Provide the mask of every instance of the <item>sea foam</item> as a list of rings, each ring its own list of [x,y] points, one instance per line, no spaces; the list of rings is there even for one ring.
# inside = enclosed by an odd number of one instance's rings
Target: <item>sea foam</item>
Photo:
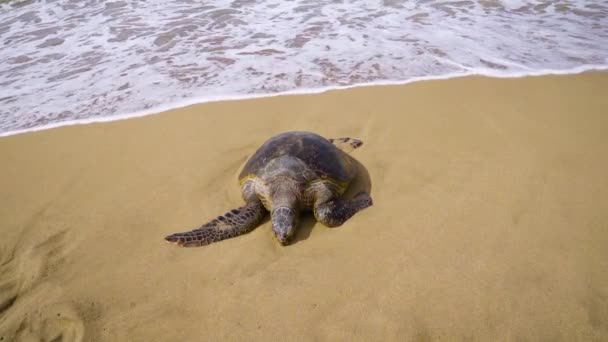
[[[444,78],[476,74],[502,77],[575,72],[608,67],[608,3],[581,1],[410,1],[400,0],[368,1],[314,0],[270,1],[256,0],[213,1],[203,4],[196,1],[41,1],[20,5],[2,5],[0,11],[0,136],[70,124],[113,120],[144,115],[193,103],[284,94],[315,92],[360,85],[405,83],[417,80]]]

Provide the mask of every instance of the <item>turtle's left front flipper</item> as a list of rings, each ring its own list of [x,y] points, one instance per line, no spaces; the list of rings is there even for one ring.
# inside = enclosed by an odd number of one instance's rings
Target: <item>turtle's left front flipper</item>
[[[352,199],[348,200],[340,199],[336,199],[325,202],[316,203],[313,209],[314,215],[317,220],[329,227],[333,227],[340,226],[358,212],[372,205],[373,203],[369,193],[361,192]]]
[[[256,201],[239,208],[234,209],[194,230],[186,232],[175,233],[166,237],[166,241],[177,244],[184,247],[196,247],[208,245],[208,244],[241,235],[250,231],[259,225],[263,218],[266,212],[261,202]]]

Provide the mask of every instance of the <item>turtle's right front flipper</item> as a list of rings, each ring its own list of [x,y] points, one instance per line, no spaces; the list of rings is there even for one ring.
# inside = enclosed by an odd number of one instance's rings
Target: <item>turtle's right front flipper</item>
[[[195,247],[208,245],[208,244],[241,235],[250,231],[260,224],[266,212],[261,202],[256,201],[239,208],[234,209],[194,230],[186,232],[175,233],[164,238],[169,242],[174,243],[184,247]]]

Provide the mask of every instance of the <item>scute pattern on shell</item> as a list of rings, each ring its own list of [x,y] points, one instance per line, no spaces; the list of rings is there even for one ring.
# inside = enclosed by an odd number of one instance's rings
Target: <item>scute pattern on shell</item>
[[[259,177],[263,176],[269,161],[282,156],[289,156],[297,158],[304,162],[311,172],[312,170],[320,179],[327,179],[339,183],[350,181],[355,173],[354,166],[347,155],[328,140],[316,134],[307,132],[286,132],[270,139],[261,146],[248,161],[239,176],[240,180],[252,175]]]

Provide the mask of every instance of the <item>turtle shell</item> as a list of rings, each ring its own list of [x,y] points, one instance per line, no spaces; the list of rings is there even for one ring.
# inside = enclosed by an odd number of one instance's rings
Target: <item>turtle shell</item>
[[[303,162],[322,179],[327,179],[337,182],[347,182],[351,180],[354,175],[353,165],[348,155],[336,147],[328,140],[316,134],[308,132],[287,132],[275,136],[266,141],[251,157],[246,164],[239,176],[241,180],[246,177],[251,175],[262,176],[266,166],[269,162],[279,157],[288,156],[298,158]]]

